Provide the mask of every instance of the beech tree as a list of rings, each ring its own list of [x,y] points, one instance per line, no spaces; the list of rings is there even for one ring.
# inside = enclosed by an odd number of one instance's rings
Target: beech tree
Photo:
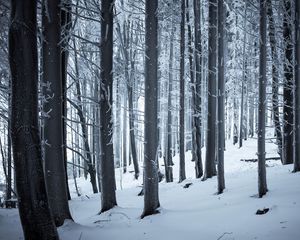
[[[217,167],[218,173],[218,194],[222,193],[225,187],[224,168],[224,151],[225,140],[224,117],[224,101],[225,89],[224,66],[224,23],[225,19],[224,18],[225,12],[223,0],[219,0],[218,3],[218,154],[217,163],[218,163]]]
[[[201,147],[202,149],[201,136],[202,113],[201,104],[202,106],[201,97],[201,83],[202,81],[201,76],[202,70],[201,59],[202,49],[201,42],[201,38],[200,11],[200,0],[194,0],[194,24],[195,46],[195,80],[193,92],[193,103],[194,113],[193,122],[194,132],[193,147],[195,154],[194,153],[195,160],[196,178],[201,178],[203,174],[202,158],[202,154]]]
[[[158,106],[157,100],[158,94],[158,77],[157,73],[158,67],[158,35],[157,37],[158,21],[157,16],[158,4],[158,0],[146,0],[145,3],[145,104],[145,109],[144,132],[144,189],[144,209],[141,218],[154,214],[158,212],[157,208],[160,206],[158,192],[158,168],[156,160],[158,156],[158,118],[157,114]]]
[[[179,137],[180,158],[179,177],[179,182],[181,182],[186,179],[185,170],[185,110],[185,76],[184,78],[185,70],[185,17],[185,0],[181,0],[181,15],[180,36],[180,112],[179,119],[180,117],[179,124],[180,128]]]
[[[294,91],[295,103],[295,108],[294,117],[295,121],[294,123],[295,127],[295,131],[294,136],[295,136],[294,145],[295,152],[294,153],[294,172],[300,171],[300,2],[297,0],[295,0],[295,53],[294,51],[295,57],[295,87]]]
[[[267,82],[266,71],[267,59],[266,48],[267,20],[267,4],[265,0],[260,0],[260,31],[259,29],[260,37],[260,44],[259,67],[259,94],[258,117],[258,140],[257,144],[258,152],[257,151],[258,159],[258,193],[260,198],[267,193],[266,169],[265,162],[265,131],[266,109],[266,86]]]
[[[50,210],[44,177],[42,164],[41,143],[39,131],[38,116],[38,69],[37,46],[37,40],[36,36],[37,30],[37,23],[36,14],[37,10],[36,1],[30,0],[19,1],[11,0],[11,22],[9,32],[9,59],[11,71],[12,85],[11,117],[13,152],[19,208],[20,216],[25,238],[27,240],[52,240],[59,239]]]
[[[45,142],[44,147],[45,169],[45,177],[49,202],[53,217],[57,226],[61,226],[64,222],[65,219],[72,219],[69,211],[67,189],[65,166],[63,143],[64,128],[63,123],[63,111],[64,106],[63,101],[63,93],[61,69],[61,46],[60,48],[61,37],[60,0],[55,0],[53,1],[43,1],[43,14],[42,18],[43,26],[43,36],[42,59],[43,69],[42,80],[45,86],[44,89],[45,101],[44,106],[44,110],[47,114],[44,120],[44,136]]]
[[[217,5],[218,5],[216,0],[209,0],[209,9],[208,22],[209,26],[208,33],[208,78],[208,87],[207,91],[208,97],[207,122],[206,139],[206,149],[205,170],[204,179],[210,178],[216,174],[215,160],[216,144],[216,119],[217,121],[216,115],[217,111],[216,106],[216,81],[217,71],[216,73],[217,65],[217,12]]]
[[[101,80],[100,87],[100,144],[101,158],[100,162],[101,166],[100,168],[101,174],[101,212],[107,211],[117,205],[115,191],[116,185],[115,181],[114,160],[112,137],[113,127],[112,109],[113,83],[113,17],[114,0],[103,0],[101,3],[101,28],[100,67],[101,71],[100,76]]]
[[[285,44],[284,53],[285,57],[284,64],[284,86],[283,99],[284,103],[283,110],[283,143],[282,152],[283,164],[293,164],[293,152],[294,154],[293,143],[294,139],[293,132],[293,88],[294,87],[293,80],[293,54],[292,31],[292,0],[284,0],[284,9],[283,32],[283,36]]]

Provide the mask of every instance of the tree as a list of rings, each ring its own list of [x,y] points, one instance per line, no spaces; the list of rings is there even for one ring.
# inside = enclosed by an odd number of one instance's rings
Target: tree
[[[295,110],[294,117],[295,123],[294,121],[295,130],[294,137],[295,135],[294,145],[295,143],[294,150],[295,148],[294,157],[294,172],[300,171],[300,2],[297,0],[295,0],[295,53],[294,51],[295,57],[295,87],[294,91],[295,103]]]
[[[179,124],[180,128],[179,137],[180,158],[179,177],[179,182],[181,182],[186,179],[185,170],[185,117],[185,102],[185,79],[184,75],[185,73],[184,69],[185,67],[185,0],[181,0],[181,14],[180,35],[180,112],[179,119],[180,117]]]
[[[278,152],[282,161],[282,134],[280,121],[279,114],[279,102],[278,97],[279,83],[279,79],[278,66],[279,68],[278,55],[276,45],[276,35],[275,23],[273,15],[272,2],[271,0],[267,0],[267,11],[269,23],[268,26],[268,30],[270,42],[272,61],[272,100],[273,116],[273,120],[275,128],[276,140],[278,147]]]
[[[13,151],[17,190],[19,205],[19,211],[24,234],[26,240],[52,240],[59,239],[51,214],[49,206],[42,164],[41,143],[39,134],[38,113],[38,72],[37,41],[36,37],[37,29],[36,11],[37,11],[36,1],[29,0],[19,1],[11,0],[11,23],[9,31],[9,59],[11,71],[12,83],[11,124]]]
[[[158,156],[158,120],[157,115],[158,105],[157,101],[158,95],[157,89],[158,85],[158,77],[157,73],[158,67],[158,52],[157,48],[158,44],[158,35],[157,37],[158,21],[157,16],[158,4],[158,0],[146,0],[145,5],[145,10],[146,14],[145,19],[145,62],[145,103],[144,142],[144,209],[141,218],[154,214],[158,212],[157,208],[160,206],[158,192],[158,168],[156,160]]]
[[[258,116],[258,153],[257,151],[258,159],[258,192],[260,198],[267,193],[266,171],[265,160],[265,132],[266,98],[266,86],[267,82],[266,73],[266,62],[267,58],[266,53],[266,42],[267,26],[266,22],[267,14],[267,6],[265,0],[260,0],[260,45],[259,68],[259,93]]]
[[[173,79],[173,70],[174,48],[174,30],[175,32],[174,25],[174,11],[172,6],[171,30],[170,37],[170,48],[168,70],[168,97],[167,108],[168,106],[167,113],[167,122],[166,120],[167,128],[166,126],[167,131],[167,135],[165,139],[166,143],[165,156],[165,174],[166,182],[173,182],[173,171],[172,164],[173,166],[172,155],[172,101]],[[172,3],[174,3],[173,0]]]
[[[206,151],[205,168],[205,172],[204,179],[210,178],[216,174],[215,163],[216,141],[216,119],[217,121],[216,114],[216,83],[217,51],[217,43],[216,45],[217,37],[217,0],[209,0],[209,9],[208,22],[209,20],[208,46],[209,50],[208,55],[208,99],[207,119],[206,142]]]
[[[201,151],[202,146],[201,141],[201,103],[201,70],[202,72],[201,59],[202,50],[201,43],[201,37],[200,14],[200,0],[194,0],[194,24],[195,46],[195,71],[196,69],[195,77],[195,81],[193,95],[193,103],[194,113],[193,121],[194,127],[193,131],[195,132],[194,136],[193,147],[195,154],[194,153],[195,160],[196,178],[201,178],[203,174],[202,160]]]
[[[43,32],[43,40],[42,55],[43,73],[42,78],[45,85],[44,92],[46,100],[44,104],[44,111],[48,113],[44,121],[44,133],[45,143],[44,147],[45,155],[45,177],[49,201],[50,206],[56,226],[61,226],[64,222],[65,219],[71,219],[71,216],[68,205],[68,201],[65,165],[63,146],[63,134],[64,128],[62,118],[63,120],[63,110],[64,106],[63,101],[63,94],[61,68],[61,50],[60,43],[61,39],[60,14],[60,0],[55,0],[51,1],[44,1],[42,16]]]
[[[114,0],[103,0],[101,3],[101,28],[100,67],[101,71],[100,76],[101,80],[100,87],[100,138],[100,144],[101,158],[100,162],[101,180],[101,212],[107,211],[117,205],[115,190],[116,185],[115,181],[114,160],[112,138],[113,127],[112,108],[112,104],[113,88],[112,90],[113,80],[112,72],[113,70],[113,10]]]
[[[284,9],[283,32],[283,36],[285,44],[284,55],[285,53],[284,70],[284,78],[285,80],[283,96],[284,101],[283,112],[283,143],[282,152],[283,164],[293,164],[293,151],[294,153],[293,144],[294,139],[293,134],[293,86],[294,88],[293,79],[293,54],[292,31],[292,13],[291,0],[284,0]]]
[[[224,67],[224,16],[225,14],[224,9],[224,5],[223,0],[218,0],[218,35],[219,33],[218,40],[218,156],[217,160],[218,164],[218,194],[222,193],[225,188],[224,167],[224,149],[225,141],[224,118],[224,100],[225,90]]]

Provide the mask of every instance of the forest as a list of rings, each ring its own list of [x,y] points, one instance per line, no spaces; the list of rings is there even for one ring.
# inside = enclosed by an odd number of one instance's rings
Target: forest
[[[137,240],[156,239],[173,240],[190,239],[227,240],[231,239],[300,240],[299,224],[300,220],[300,173],[300,0],[41,0],[0,0],[0,240],[67,240],[126,239]]]

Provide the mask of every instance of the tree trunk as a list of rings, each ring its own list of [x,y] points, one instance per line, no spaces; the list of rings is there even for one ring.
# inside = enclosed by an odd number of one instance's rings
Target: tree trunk
[[[62,112],[63,117],[62,122],[63,120],[63,152],[65,165],[66,179],[67,192],[68,196],[68,200],[71,200],[71,196],[70,194],[68,182],[67,165],[67,147],[66,149],[67,143],[67,124],[66,126],[67,120],[66,122],[67,114],[67,72],[69,53],[68,46],[70,38],[69,37],[69,32],[71,28],[71,0],[64,0],[63,2],[62,0],[61,17],[62,38],[61,47],[61,70],[63,98],[63,114]]]
[[[217,23],[217,0],[209,0],[209,27],[208,46],[209,50],[208,61],[208,98],[207,121],[206,144],[206,149],[205,172],[204,179],[210,178],[216,174],[215,162],[216,142],[216,119],[217,121],[216,114],[216,83],[217,51],[217,31],[216,27]]]
[[[166,142],[167,140],[166,146],[165,153],[166,151],[165,162],[165,174],[166,182],[173,182],[173,169],[172,164],[173,166],[172,155],[172,102],[173,80],[173,69],[174,47],[174,43],[173,45],[174,37],[174,22],[173,24],[174,19],[173,18],[174,13],[172,10],[171,30],[170,41],[170,45],[169,66],[169,76],[168,91],[167,116],[167,133]]]
[[[51,214],[47,194],[42,165],[41,142],[39,134],[38,113],[38,71],[37,42],[36,35],[37,31],[36,10],[36,1],[27,0],[19,1],[12,0],[11,3],[12,8],[11,13],[11,23],[9,31],[9,57],[12,80],[11,124],[11,128],[13,151],[17,190],[19,205],[19,211],[25,239],[28,240],[59,240],[58,235]]]
[[[93,193],[98,193],[96,177],[96,172],[95,167],[93,164],[92,159],[91,152],[88,140],[88,133],[85,116],[84,117],[83,111],[81,95],[81,91],[79,79],[79,68],[78,63],[76,45],[74,40],[74,58],[75,76],[75,80],[74,78],[75,84],[78,103],[79,104],[76,104],[69,100],[69,102],[77,111],[78,116],[80,121],[82,133],[83,142],[86,158],[85,162],[84,160],[84,165],[87,170],[87,171],[90,175],[90,181],[92,185],[93,191]]]
[[[295,143],[294,150],[295,148],[294,159],[294,172],[300,171],[300,2],[297,0],[295,0],[295,44],[295,63],[296,61],[295,70],[295,87],[294,91],[295,103],[295,111],[294,115],[295,123],[295,134],[294,132],[295,139]]]
[[[194,114],[193,118],[194,128],[193,132],[195,132],[194,137],[193,146],[195,154],[195,160],[196,178],[201,178],[203,174],[202,158],[202,154],[201,150],[202,146],[201,139],[201,127],[202,115],[201,117],[202,112],[201,105],[202,105],[201,98],[201,81],[202,83],[201,76],[202,71],[201,60],[202,51],[201,42],[201,37],[200,14],[200,0],[194,0],[194,18],[195,50],[195,68],[196,72],[195,77],[196,80],[194,84],[193,99],[193,107],[194,109],[193,114]]]
[[[100,135],[101,165],[100,169],[101,171],[101,212],[107,211],[117,205],[115,190],[116,186],[115,177],[114,161],[112,137],[113,127],[112,107],[113,85],[113,77],[112,72],[113,68],[113,10],[114,0],[103,0],[101,3],[101,29],[100,66],[101,72],[100,76],[101,80],[100,87],[100,128],[101,130]]]
[[[42,74],[43,81],[47,86],[43,92],[47,100],[44,104],[44,111],[48,113],[44,121],[45,153],[45,177],[49,201],[50,206],[56,226],[61,226],[64,222],[65,219],[72,219],[69,211],[67,190],[66,177],[63,147],[63,123],[62,119],[63,109],[63,94],[61,72],[61,49],[59,44],[61,40],[60,13],[60,0],[54,0],[52,1],[44,1],[42,14],[43,34],[43,45],[42,49],[43,61],[43,76]]]
[[[285,80],[283,98],[284,98],[283,115],[283,147],[282,152],[283,164],[293,164],[293,151],[294,153],[293,144],[294,137],[293,128],[293,86],[294,88],[293,79],[293,54],[292,31],[292,26],[291,24],[292,20],[291,11],[292,13],[291,0],[284,0],[284,11],[283,32],[283,36],[285,43],[285,51],[284,72],[284,76]]]
[[[241,102],[240,121],[239,142],[239,148],[241,148],[243,143],[243,134],[247,134],[245,133],[244,132],[244,94],[246,78],[247,78],[246,69],[247,65],[246,64],[247,59],[246,52],[246,42],[247,38],[246,27],[247,9],[247,2],[245,2],[244,19],[243,28],[244,26],[244,30],[243,49],[243,75],[241,91]]]
[[[273,116],[273,120],[275,128],[276,140],[278,147],[278,152],[281,158],[282,158],[282,134],[280,121],[279,114],[278,90],[279,86],[279,81],[278,76],[279,78],[278,70],[279,64],[278,60],[278,56],[276,46],[277,46],[276,41],[276,33],[275,24],[273,16],[272,4],[272,0],[267,0],[267,11],[269,23],[268,25],[269,29],[268,28],[271,51],[272,61],[272,100]]]
[[[218,3],[218,60],[218,162],[218,193],[221,194],[225,188],[224,167],[224,147],[225,143],[224,112],[224,100],[225,90],[224,67],[224,20],[225,12],[223,0],[219,0]]]
[[[266,100],[266,86],[267,82],[266,73],[266,63],[267,57],[266,46],[267,22],[266,24],[267,12],[267,6],[265,0],[260,0],[260,45],[259,68],[259,93],[258,116],[258,149],[257,153],[258,157],[258,192],[260,198],[267,193],[266,171],[265,160],[265,130]]]
[[[158,26],[158,17],[157,19],[158,4],[158,0],[146,0],[145,5],[145,10],[146,14],[145,19],[145,62],[145,104],[145,108],[144,137],[145,141],[144,146],[144,209],[141,218],[157,213],[157,208],[160,206],[158,192],[158,168],[156,160],[158,156],[158,120],[157,116],[158,104],[157,100],[158,96],[157,86],[158,88],[158,52],[157,48],[158,44],[158,38],[157,34]]]
[[[181,182],[186,179],[185,168],[185,110],[185,70],[184,72],[185,64],[185,0],[181,0],[181,13],[180,44],[180,103],[179,128],[180,126],[179,133],[180,156],[179,177],[179,182]]]

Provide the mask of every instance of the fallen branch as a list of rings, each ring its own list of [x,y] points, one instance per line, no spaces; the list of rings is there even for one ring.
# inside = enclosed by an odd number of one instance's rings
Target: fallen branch
[[[259,160],[257,159],[242,159],[239,161],[250,162],[256,162]],[[265,158],[266,161],[271,160],[281,160],[281,158],[279,157],[268,157],[270,158]]]
[[[227,234],[229,235],[233,233],[234,232],[225,232],[216,240],[219,240]]]

